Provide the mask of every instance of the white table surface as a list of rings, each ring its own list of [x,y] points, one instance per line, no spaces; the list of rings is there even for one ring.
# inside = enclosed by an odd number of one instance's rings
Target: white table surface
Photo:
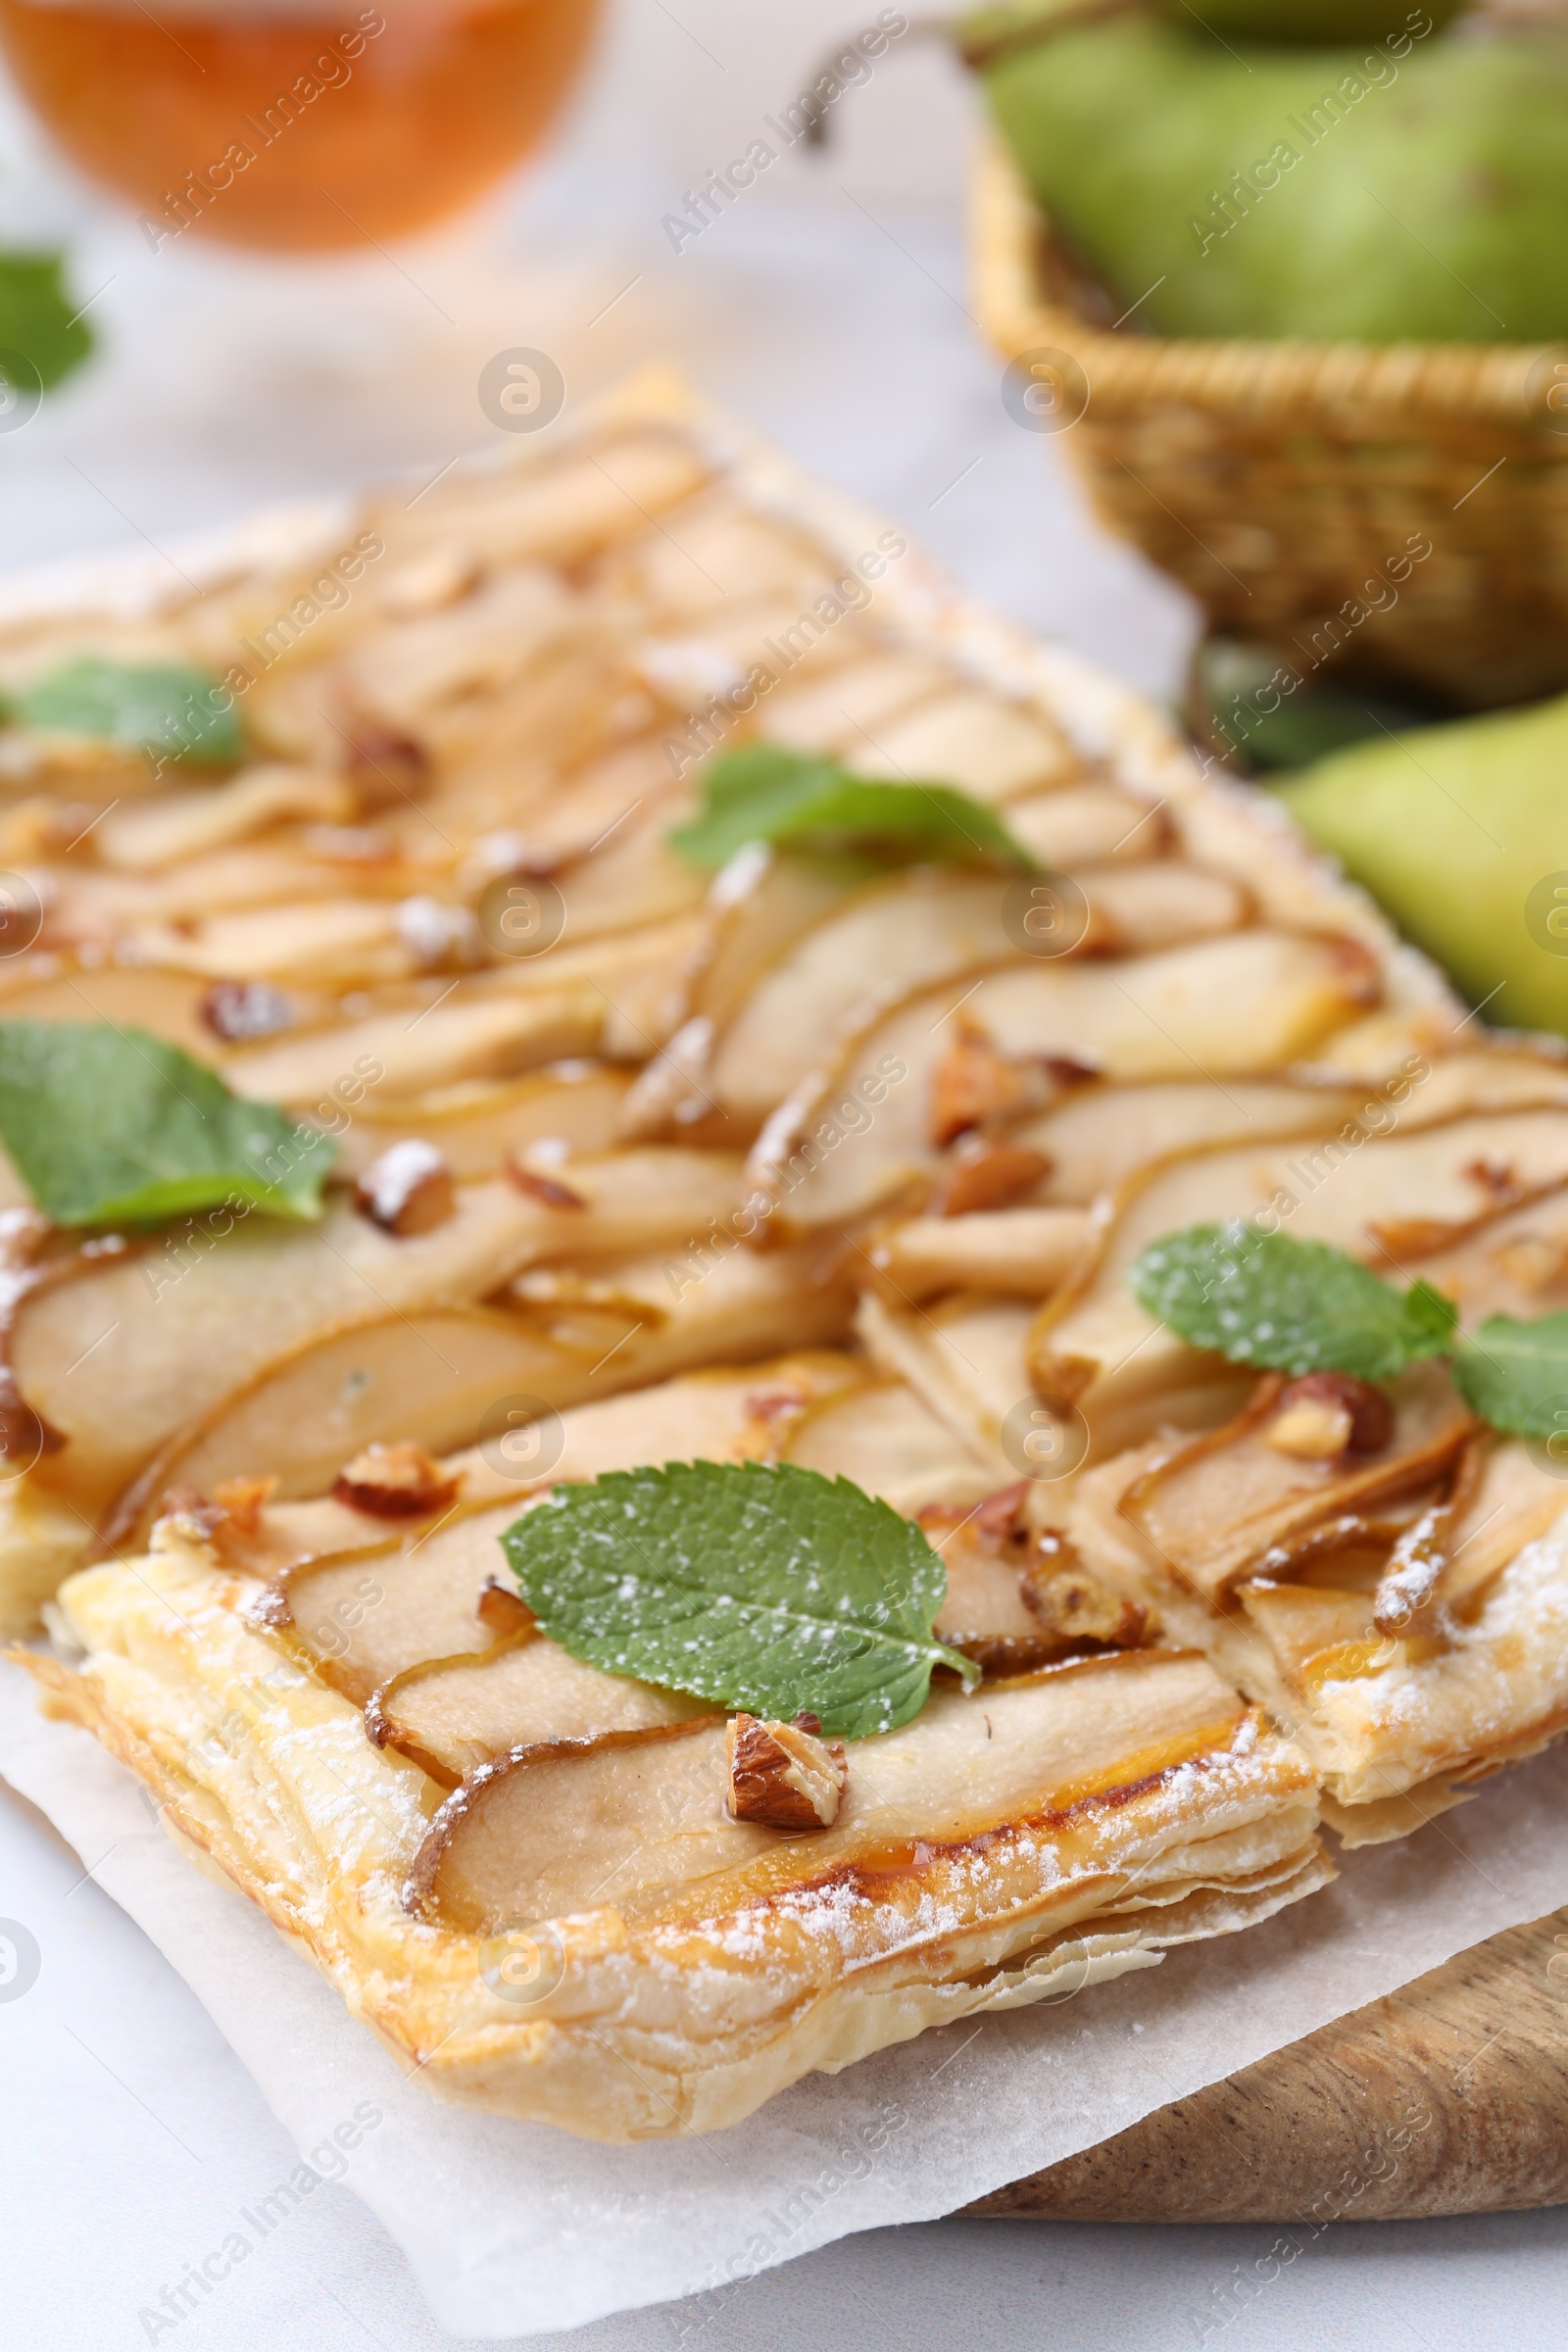
[[[483,361],[517,344],[550,350],[578,399],[645,357],[664,357],[819,471],[897,514],[989,600],[1159,694],[1175,689],[1193,625],[1184,599],[1095,527],[1054,443],[1014,427],[966,305],[960,208],[969,96],[940,57],[896,51],[843,104],[827,157],[788,156],[732,213],[674,255],[661,218],[801,85],[818,45],[863,20],[837,0],[623,0],[594,81],[548,168],[477,220],[397,251],[293,269],[193,247],[150,254],[130,223],[69,178],[0,94],[0,233],[69,235],[104,354],[23,432],[0,440],[0,550],[8,566],[118,543],[167,549],[246,510],[448,460],[494,437],[474,395]],[[325,2184],[193,2311],[168,2322],[158,2301],[296,2161],[292,2147],[203,2009],[158,1954],[31,1806],[0,1788],[0,1919],[23,1922],[41,1952],[38,1979],[21,1999],[0,1998],[0,2211],[7,2256],[0,2293],[0,2352],[118,2352],[156,2341],[219,2352],[419,2352],[453,2342],[427,2317],[397,2249],[347,2188]],[[1567,2211],[1417,2225],[1336,2226],[1269,2282],[1248,2289],[1277,2231],[953,2222],[852,2239],[740,2287],[718,2308],[683,2306],[604,2322],[566,2339],[586,2352],[867,2352],[1052,2344],[1076,2352],[1158,2352],[1219,2342],[1229,2351],[1559,2352],[1568,2263]]]

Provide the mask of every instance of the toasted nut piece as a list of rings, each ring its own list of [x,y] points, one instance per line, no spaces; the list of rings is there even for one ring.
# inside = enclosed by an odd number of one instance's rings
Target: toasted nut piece
[[[407,1139],[393,1145],[363,1171],[356,1185],[356,1204],[368,1219],[401,1239],[430,1232],[451,1217],[455,1206],[454,1179],[450,1167],[435,1147],[421,1139]]]
[[[1049,1528],[1038,1536],[1035,1558],[1023,1569],[1019,1582],[1020,1594],[1029,1610],[1064,1640],[1097,1642],[1122,1648],[1139,1646],[1148,1630],[1147,1612],[1136,1603],[1116,1593],[1084,1566],[1068,1538]]]
[[[194,1488],[176,1487],[165,1491],[155,1525],[157,1530],[166,1530],[187,1543],[214,1545],[226,1515],[222,1507]]]
[[[225,980],[213,983],[200,1004],[200,1018],[224,1043],[250,1042],[275,1035],[291,1026],[297,1015],[293,1000],[282,990],[266,981]]]
[[[422,746],[414,738],[363,715],[352,718],[344,734],[343,767],[357,788],[363,808],[387,808],[404,801],[429,778],[429,760]]]
[[[235,1478],[219,1484],[211,1497],[195,1488],[182,1486],[168,1489],[162,1498],[156,1526],[187,1543],[208,1544],[220,1558],[232,1564],[244,1565],[246,1547],[260,1532],[261,1512],[278,1484],[276,1476]]]
[[[422,1447],[410,1442],[391,1445],[374,1444],[342,1467],[331,1490],[336,1499],[369,1516],[392,1518],[424,1516],[446,1508],[456,1497],[462,1477],[448,1474]]]
[[[1051,1172],[1050,1156],[1031,1149],[1004,1143],[985,1144],[976,1139],[974,1146],[956,1154],[939,1195],[940,1213],[948,1219],[973,1211],[993,1210],[1009,1205],[1031,1191]]]
[[[492,1576],[483,1584],[476,1606],[476,1613],[481,1623],[499,1638],[526,1631],[536,1622],[533,1614],[514,1588]]]
[[[942,1149],[962,1134],[1047,1106],[1057,1090],[1050,1070],[1041,1061],[1009,1057],[999,1051],[984,1030],[965,1020],[938,1064],[934,1075],[930,1116],[930,1139]]]
[[[261,1513],[273,1494],[279,1482],[276,1474],[261,1476],[237,1477],[217,1483],[214,1490],[214,1500],[221,1508],[230,1527],[240,1536],[253,1537],[259,1532]]]
[[[726,1737],[729,1773],[729,1811],[734,1819],[788,1832],[811,1831],[830,1826],[836,1820],[848,1778],[842,1741],[825,1741],[799,1722],[762,1721],[743,1711],[729,1721]]]
[[[1265,1442],[1277,1450],[1301,1460],[1332,1460],[1347,1452],[1369,1454],[1381,1451],[1393,1436],[1395,1421],[1393,1405],[1383,1390],[1350,1375],[1317,1371],[1293,1380],[1282,1392],[1277,1412],[1262,1433]]]
[[[582,1196],[561,1180],[527,1164],[514,1156],[509,1155],[504,1164],[504,1171],[508,1180],[517,1191],[549,1207],[580,1210],[588,1206]]]
[[[418,968],[426,973],[470,967],[483,960],[483,943],[474,911],[465,906],[448,904],[424,893],[402,900],[394,913],[400,942]]]

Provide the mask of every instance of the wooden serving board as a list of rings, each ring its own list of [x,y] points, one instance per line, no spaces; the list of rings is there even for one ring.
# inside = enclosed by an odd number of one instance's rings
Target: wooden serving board
[[[1338,2219],[1378,2220],[1487,2212],[1568,2203],[1568,1908],[1474,1946],[1427,1975],[1192,2096],[1159,2109],[1106,2142],[996,2192],[965,2210],[976,2215],[1129,2222],[1325,2224]]]

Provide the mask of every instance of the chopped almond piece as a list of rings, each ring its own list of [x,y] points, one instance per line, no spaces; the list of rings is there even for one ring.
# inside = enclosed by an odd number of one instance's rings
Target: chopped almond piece
[[[167,1491],[163,1496],[158,1519],[158,1526],[168,1528],[188,1543],[213,1544],[226,1517],[223,1507],[193,1488],[175,1487]]]
[[[763,1721],[742,1711],[727,1725],[728,1809],[733,1819],[787,1832],[811,1831],[831,1826],[837,1818],[849,1776],[842,1741],[826,1741],[797,1722]]]
[[[222,980],[214,983],[205,994],[199,1009],[204,1024],[225,1043],[251,1042],[275,1035],[291,1026],[297,1014],[293,1001],[284,991],[266,981]]]
[[[414,737],[365,717],[356,717],[345,732],[344,767],[357,787],[364,808],[382,808],[407,802],[410,793],[428,781],[429,763],[425,750]]]
[[[276,1474],[262,1476],[237,1477],[217,1483],[214,1492],[214,1500],[222,1510],[233,1529],[242,1536],[252,1537],[259,1532],[262,1512],[279,1484]]]
[[[515,1589],[491,1576],[482,1586],[476,1606],[476,1613],[481,1623],[499,1639],[526,1631],[535,1623],[534,1615]]]
[[[505,1175],[515,1190],[549,1207],[580,1210],[588,1206],[584,1198],[564,1182],[525,1163],[514,1156],[509,1156],[505,1163]]]
[[[931,1140],[942,1149],[962,1134],[1048,1106],[1056,1089],[1051,1071],[1040,1061],[1007,1057],[995,1047],[985,1031],[972,1022],[963,1021],[933,1073],[930,1123]]]
[[[1348,1452],[1365,1455],[1381,1451],[1393,1437],[1395,1417],[1391,1401],[1380,1388],[1352,1376],[1330,1371],[1302,1375],[1283,1389],[1276,1415],[1261,1434],[1272,1448],[1298,1459],[1331,1461]]]
[[[451,1218],[456,1202],[453,1173],[440,1152],[423,1139],[407,1139],[392,1146],[364,1170],[356,1185],[356,1202],[362,1213],[384,1230],[402,1239],[431,1231]]]
[[[1049,1155],[1028,1148],[1005,1143],[984,1144],[976,1137],[973,1147],[956,1154],[939,1194],[941,1215],[951,1218],[975,1211],[995,1210],[1011,1204],[1038,1186],[1052,1170]]]
[[[373,1444],[342,1468],[332,1486],[335,1499],[369,1516],[392,1518],[424,1516],[443,1509],[455,1499],[462,1479],[446,1472],[422,1447],[410,1442],[392,1445]]]
[[[1092,1641],[1120,1648],[1139,1646],[1148,1628],[1145,1609],[1113,1592],[1084,1566],[1073,1544],[1057,1531],[1047,1529],[1037,1539],[1036,1556],[1023,1571],[1018,1584],[1022,1599],[1035,1616],[1066,1642]]]

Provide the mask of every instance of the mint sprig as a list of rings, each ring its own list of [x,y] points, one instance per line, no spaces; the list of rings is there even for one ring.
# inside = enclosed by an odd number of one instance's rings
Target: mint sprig
[[[704,772],[705,803],[698,815],[666,836],[678,855],[692,864],[715,869],[748,843],[761,841],[796,849],[869,851],[897,858],[1031,867],[1035,861],[991,810],[954,787],[936,783],[888,783],[859,777],[834,760],[768,745],[752,745],[710,760]]]
[[[0,1138],[40,1208],[59,1226],[147,1225],[237,1200],[290,1218],[315,1218],[336,1148],[325,1135],[301,1128],[277,1107],[235,1098],[220,1077],[169,1043],[139,1030],[94,1024],[0,1022]]]
[[[1471,1410],[1494,1427],[1526,1439],[1546,1440],[1559,1436],[1568,1424],[1568,1312],[1561,1311],[1528,1321],[1494,1315],[1482,1324],[1456,1356],[1454,1382]]]
[[[243,733],[230,697],[199,670],[179,664],[132,664],[81,656],[10,692],[5,705],[8,716],[37,730],[105,741],[117,748],[205,768],[233,765],[244,754]]]
[[[1234,1223],[1188,1228],[1147,1247],[1128,1273],[1129,1285],[1142,1305],[1191,1344],[1239,1362],[1298,1375],[1323,1368],[1373,1381],[1392,1381],[1413,1359],[1448,1351],[1457,1315],[1450,1303],[1422,1282],[1401,1294],[1358,1261],[1339,1250]]]
[[[1131,1266],[1126,1280],[1142,1306],[1187,1342],[1236,1362],[1294,1375],[1329,1369],[1376,1382],[1390,1382],[1416,1359],[1448,1355],[1460,1396],[1478,1417],[1498,1431],[1528,1439],[1548,1439],[1568,1425],[1568,1311],[1527,1321],[1494,1315],[1470,1339],[1457,1338],[1457,1308],[1423,1280],[1401,1292],[1343,1250],[1234,1223],[1188,1228],[1150,1244]]]
[[[946,1570],[921,1529],[851,1483],[797,1466],[701,1462],[608,1474],[591,1483],[564,1484],[500,1539],[524,1598],[548,1636],[584,1663],[777,1720],[809,1709],[829,1736],[856,1739],[898,1728],[924,1705],[933,1665],[951,1666],[970,1687],[978,1677],[972,1662],[933,1640],[932,1628],[946,1592]]]

